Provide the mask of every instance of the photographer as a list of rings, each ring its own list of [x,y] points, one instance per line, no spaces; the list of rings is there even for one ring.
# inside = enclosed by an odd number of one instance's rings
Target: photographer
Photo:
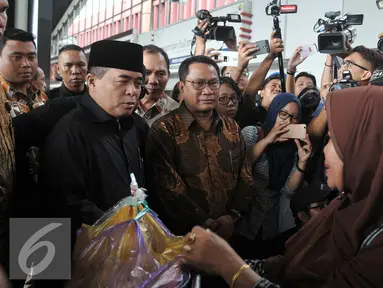
[[[327,55],[324,70],[322,76],[321,92],[322,100],[315,113],[314,118],[311,122],[308,128],[308,132],[312,137],[320,138],[324,136],[326,132],[327,122],[327,117],[324,109],[325,101],[331,85],[341,79],[343,71],[347,70],[351,72],[352,79],[359,82],[361,86],[368,85],[373,72],[379,66],[383,66],[383,54],[379,52],[374,51],[363,46],[356,46],[348,56],[344,58],[344,62],[338,72],[338,80],[333,80],[333,66],[332,55]]]
[[[272,75],[265,79],[275,59],[277,58],[278,54],[284,50],[283,41],[280,39],[275,37],[275,32],[271,33],[270,48],[270,53],[267,55],[258,68],[252,75],[243,94],[243,98],[240,104],[236,119],[241,128],[251,125],[254,125],[259,122],[263,123],[265,122],[268,108],[273,98],[281,92],[281,87],[279,77],[279,75]],[[251,52],[249,46],[245,44],[240,46],[239,53],[239,64],[236,70],[239,76],[244,72],[244,65],[240,66],[242,62],[247,65],[250,60],[254,56],[248,56]],[[261,100],[258,106],[257,103],[257,95],[260,90],[262,90],[260,94]],[[236,80],[235,75],[232,75],[232,79]]]

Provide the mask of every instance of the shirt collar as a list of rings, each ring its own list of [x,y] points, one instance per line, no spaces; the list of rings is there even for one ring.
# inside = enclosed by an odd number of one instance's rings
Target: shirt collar
[[[75,96],[79,95],[83,95],[87,93],[88,92],[88,88],[85,84],[84,86],[84,90],[83,90],[79,92],[74,92],[70,90],[66,87],[64,83],[62,83],[62,85],[60,87],[60,94],[64,96],[65,97]]]
[[[195,118],[190,112],[187,108],[184,102],[183,101],[180,105],[179,109],[179,113],[181,121],[184,123],[186,129],[189,129],[191,125],[195,122]],[[219,115],[215,109],[213,111],[213,116],[214,118],[213,123],[213,127],[214,127],[218,128],[219,124],[222,124],[222,119]]]
[[[153,109],[157,109],[157,111],[161,113],[163,109],[167,104],[168,97],[165,92],[164,92],[156,102],[145,112],[141,105],[141,104],[140,100],[137,108],[138,110],[140,115],[143,115],[149,113]]]

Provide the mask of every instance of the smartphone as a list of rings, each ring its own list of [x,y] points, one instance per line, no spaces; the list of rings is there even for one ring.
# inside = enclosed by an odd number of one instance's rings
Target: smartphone
[[[251,43],[249,44],[256,45],[259,47],[259,51],[254,52],[252,55],[255,56],[259,55],[268,54],[270,51],[269,41],[267,40],[261,40],[254,43]]]
[[[219,55],[216,55],[212,56],[213,60],[226,63],[232,63],[230,64],[236,65],[238,64],[233,64],[238,62],[238,53],[233,51],[225,51],[215,50],[217,51],[213,51],[210,53],[215,53],[219,52]]]
[[[295,139],[305,139],[306,137],[306,124],[290,124],[289,126],[288,124],[289,131],[284,135],[283,136],[284,138]]]
[[[302,47],[301,55],[302,57],[306,57],[310,55],[314,54],[318,52],[317,45],[314,43],[310,45],[306,45]]]

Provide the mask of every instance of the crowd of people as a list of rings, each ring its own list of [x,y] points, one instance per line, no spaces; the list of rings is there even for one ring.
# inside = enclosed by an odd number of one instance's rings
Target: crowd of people
[[[179,67],[179,80],[171,96],[164,93],[170,77],[170,62],[167,53],[161,47],[109,40],[92,43],[89,58],[78,45],[65,45],[59,50],[57,70],[63,84],[58,88],[47,90],[44,72],[39,68],[34,37],[30,32],[12,28],[6,29],[8,1],[0,0],[0,163],[0,260],[5,272],[0,271],[0,287],[6,287],[9,270],[9,219],[13,217],[34,218],[71,218],[72,248],[76,241],[76,231],[84,224],[92,225],[110,208],[129,195],[133,175],[139,186],[147,189],[149,205],[174,235],[186,235],[183,258],[186,268],[202,274],[202,287],[292,287],[358,287],[369,288],[380,287],[383,280],[380,270],[383,239],[383,214],[380,208],[383,198],[383,158],[381,145],[383,137],[379,124],[383,116],[382,84],[383,53],[361,46],[350,48],[341,55],[345,60],[338,72],[338,79],[334,79],[333,55],[327,55],[320,84],[312,74],[296,70],[304,60],[301,47],[297,48],[289,61],[285,75],[275,73],[268,75],[272,64],[284,49],[283,41],[271,34],[269,53],[249,78],[248,66],[258,46],[244,42],[233,48],[238,52],[238,65],[219,68],[213,54],[206,50],[206,39],[197,36],[195,55],[184,60]],[[344,71],[349,71],[360,86],[329,92],[332,85],[342,79]],[[308,131],[300,138],[288,136],[295,124],[304,124]],[[61,287],[62,282],[37,282],[36,287]],[[197,22],[197,27],[204,32],[206,20]],[[14,281],[14,287],[23,287],[25,281]],[[282,91],[281,77],[286,80],[286,91]]]

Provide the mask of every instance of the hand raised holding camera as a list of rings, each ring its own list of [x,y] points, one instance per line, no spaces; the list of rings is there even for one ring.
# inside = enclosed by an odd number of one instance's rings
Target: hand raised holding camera
[[[206,50],[205,56],[212,58],[216,63],[220,63],[224,61],[217,58],[221,55],[221,53],[217,51],[213,48],[210,48]]]
[[[206,19],[204,20],[198,20],[196,28],[197,27],[206,37],[209,33],[208,29],[207,31],[208,23]],[[206,43],[207,39],[199,36],[196,36],[197,43],[199,42]]]

